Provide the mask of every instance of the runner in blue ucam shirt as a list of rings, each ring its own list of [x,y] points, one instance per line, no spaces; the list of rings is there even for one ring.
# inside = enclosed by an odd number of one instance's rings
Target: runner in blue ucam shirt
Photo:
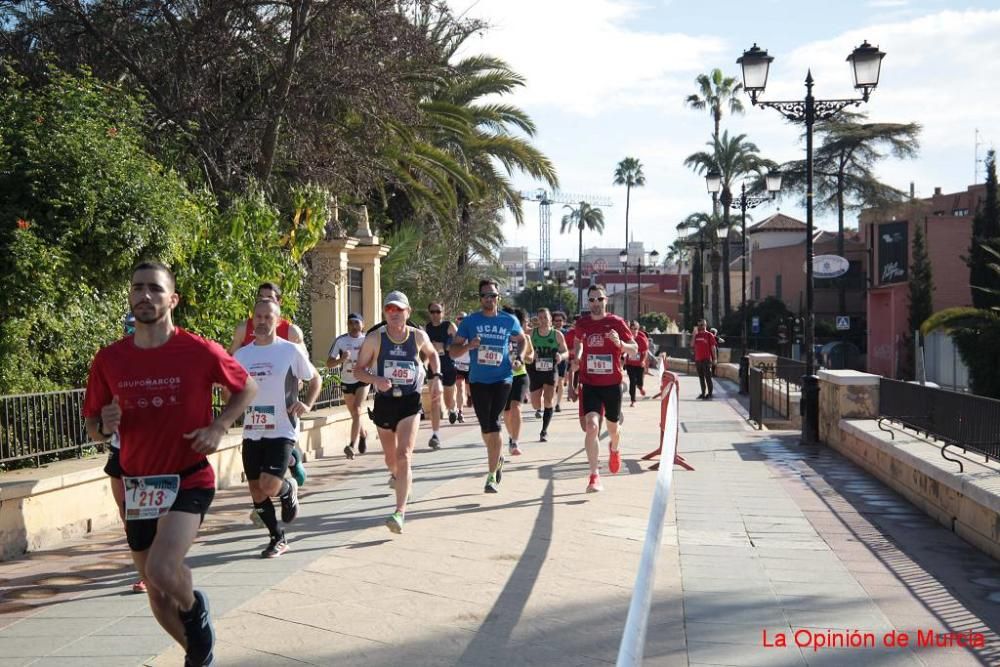
[[[488,493],[497,493],[502,474],[503,458],[501,452],[500,415],[506,407],[511,386],[513,368],[520,365],[525,342],[522,328],[515,317],[499,310],[500,295],[497,282],[489,279],[480,280],[479,293],[482,307],[481,311],[467,315],[460,324],[449,351],[452,358],[457,358],[470,351],[470,366],[469,377],[473,404],[488,452],[489,473],[484,490]],[[513,358],[510,353],[510,343],[516,345]]]

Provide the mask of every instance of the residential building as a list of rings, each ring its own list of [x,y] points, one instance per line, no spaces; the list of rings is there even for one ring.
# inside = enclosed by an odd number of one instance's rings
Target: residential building
[[[912,241],[915,228],[919,224],[924,232],[934,281],[933,310],[972,305],[969,284],[969,270],[963,258],[968,254],[971,241],[972,218],[985,199],[985,184],[969,186],[965,191],[944,194],[938,186],[931,197],[915,199],[890,209],[881,210],[867,209],[860,213],[860,229],[875,268],[867,298],[868,319],[871,324],[868,331],[868,371],[897,378],[910,326],[908,319],[909,298],[908,293],[909,268],[912,261]]]

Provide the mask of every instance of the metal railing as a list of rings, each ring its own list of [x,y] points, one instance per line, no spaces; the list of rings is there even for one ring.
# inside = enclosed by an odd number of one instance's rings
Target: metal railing
[[[791,414],[791,404],[790,395],[793,384],[790,380],[780,376],[775,365],[759,364],[750,368],[749,391],[749,419],[756,424],[758,429],[762,429],[766,421],[789,421]]]
[[[34,458],[39,466],[43,457],[74,451],[80,457],[84,448],[98,445],[88,438],[82,413],[84,389],[0,396],[0,465]]]
[[[85,389],[0,396],[0,465],[35,458],[35,465],[41,465],[43,458],[72,452],[79,458],[89,446],[103,449],[106,443],[91,441],[87,433],[82,413]],[[320,371],[323,381],[323,389],[313,408],[317,410],[343,405],[343,391],[337,374],[324,369]],[[225,403],[220,387],[213,389],[213,411],[217,416]],[[235,424],[240,425],[243,421],[241,416]]]
[[[1000,462],[1000,400],[982,397],[905,382],[882,378],[880,382],[878,419],[880,429],[892,435],[892,431],[881,426],[884,421],[895,422],[922,435],[943,442],[941,451],[942,457],[949,461],[958,463],[960,472],[965,470],[962,462],[947,455],[946,448],[952,445],[965,451],[971,450],[989,459]]]
[[[785,357],[777,356],[774,372],[775,376],[796,387],[801,387],[801,378],[806,372],[806,366],[805,362],[800,361]]]

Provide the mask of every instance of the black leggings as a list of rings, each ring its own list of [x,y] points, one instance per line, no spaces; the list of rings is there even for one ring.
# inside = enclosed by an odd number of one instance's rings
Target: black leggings
[[[501,432],[500,419],[502,412],[506,410],[511,390],[511,383],[503,382],[496,383],[470,383],[473,406],[483,434]]]
[[[636,398],[636,389],[645,387],[643,386],[644,369],[640,366],[625,365],[625,367],[629,380],[629,391],[631,402],[635,402]]]

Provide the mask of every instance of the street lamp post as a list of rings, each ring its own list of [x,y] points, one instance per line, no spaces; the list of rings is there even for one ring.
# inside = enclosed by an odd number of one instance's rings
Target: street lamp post
[[[727,211],[729,207],[741,210],[741,241],[742,245],[741,264],[742,291],[741,306],[742,317],[741,330],[741,356],[739,373],[740,381],[739,393],[747,394],[749,390],[749,362],[748,351],[749,321],[750,317],[747,305],[747,261],[748,249],[746,227],[746,211],[766,202],[773,200],[776,193],[780,190],[782,177],[778,170],[770,171],[765,178],[768,195],[747,195],[745,180],[741,184],[740,198],[734,200],[728,187],[723,187],[721,177],[717,170],[711,170],[706,177],[707,186],[710,192],[716,193],[721,189],[721,202]]]
[[[641,260],[637,266],[637,302],[636,317],[642,314],[641,305],[641,291],[642,287],[641,280],[641,275],[644,270],[654,267],[659,256],[659,252],[654,249],[649,254],[650,263],[646,266]]]
[[[849,99],[817,100],[812,96],[813,80],[810,69],[805,79],[806,95],[804,100],[788,101],[760,101],[757,97],[765,91],[770,63],[775,59],[755,44],[736,61],[742,68],[744,90],[749,96],[753,105],[775,109],[792,122],[804,123],[806,130],[806,197],[807,217],[806,256],[806,311],[805,316],[806,374],[802,379],[802,401],[803,413],[801,443],[806,444],[818,444],[818,409],[819,387],[816,375],[813,344],[815,328],[813,269],[813,126],[816,119],[829,119],[848,106],[865,103],[878,84],[881,62],[885,54],[865,41],[846,58],[853,68],[854,87],[863,94],[860,98]]]

